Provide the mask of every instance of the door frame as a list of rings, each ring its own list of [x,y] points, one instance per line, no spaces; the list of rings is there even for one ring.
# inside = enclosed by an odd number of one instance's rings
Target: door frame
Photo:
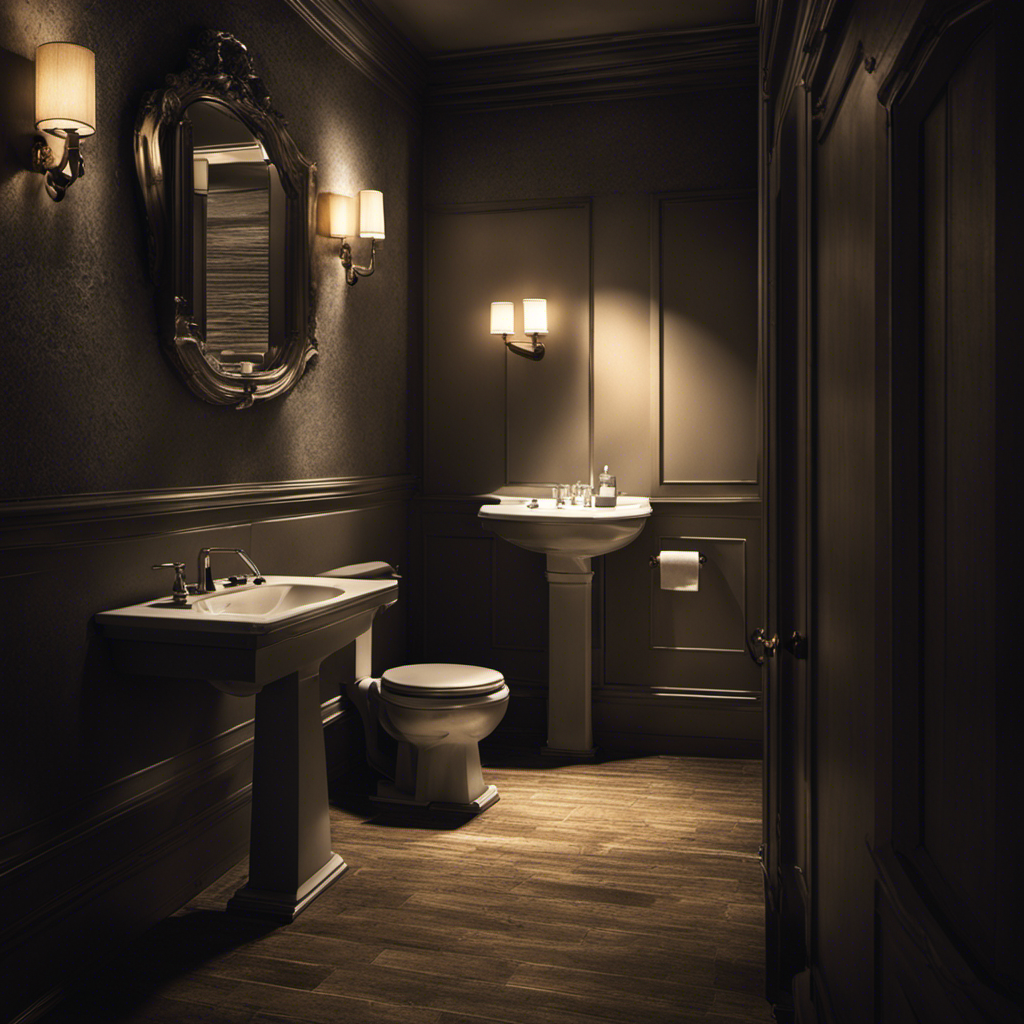
[[[792,1006],[793,978],[806,968],[813,938],[814,838],[814,756],[813,643],[814,632],[813,549],[814,414],[813,279],[813,118],[809,91],[796,84],[780,104],[775,122],[762,128],[773,144],[763,157],[762,252],[767,271],[763,296],[765,513],[763,519],[764,540],[765,620],[767,636],[780,639],[773,657],[764,657],[764,791],[762,865],[765,873],[766,993],[769,1001],[785,1010]],[[804,638],[805,650],[799,650],[789,639],[796,630]]]

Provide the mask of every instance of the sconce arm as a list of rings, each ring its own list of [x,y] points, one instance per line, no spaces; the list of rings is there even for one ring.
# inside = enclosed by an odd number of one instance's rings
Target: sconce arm
[[[342,241],[340,256],[342,264],[345,269],[346,281],[350,285],[357,283],[359,277],[368,277],[373,274],[375,267],[375,257],[376,239],[372,239],[370,261],[368,266],[360,266],[353,263],[351,245],[346,241]]]
[[[52,151],[44,138],[37,136],[33,148],[32,162],[34,171],[45,174],[45,183],[46,191],[54,201],[58,202],[62,200],[68,188],[85,173],[84,163],[79,146],[79,134],[75,131],[70,129],[66,132],[64,154],[60,164],[56,166]],[[69,168],[69,174],[64,173],[65,168]]]
[[[506,334],[502,334],[502,338],[507,348],[513,353],[535,361],[539,361],[543,358],[545,350],[544,343],[537,340],[538,334],[531,334],[532,344],[528,345],[524,343],[509,341]]]

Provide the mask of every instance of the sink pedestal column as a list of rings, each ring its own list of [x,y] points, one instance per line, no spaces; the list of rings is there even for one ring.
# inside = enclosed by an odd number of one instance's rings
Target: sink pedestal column
[[[227,909],[290,921],[347,869],[346,862],[331,847],[325,751],[319,692],[319,664],[312,664],[266,686],[257,693],[254,729],[252,803],[249,880],[229,901]]]
[[[546,576],[549,586],[549,618],[548,735],[545,753],[589,758],[594,756],[591,703],[592,591],[592,574],[589,558],[548,554]]]

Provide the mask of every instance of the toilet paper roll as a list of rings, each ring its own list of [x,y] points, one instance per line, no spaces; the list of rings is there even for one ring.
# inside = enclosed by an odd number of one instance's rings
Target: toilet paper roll
[[[659,556],[660,568],[660,587],[664,590],[687,591],[699,591],[699,551],[670,550],[661,552]]]

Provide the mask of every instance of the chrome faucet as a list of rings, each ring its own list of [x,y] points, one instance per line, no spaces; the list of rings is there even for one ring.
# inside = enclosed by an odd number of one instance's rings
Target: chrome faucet
[[[197,588],[197,593],[207,593],[212,592],[216,589],[211,569],[210,553],[215,552],[233,553],[239,556],[252,571],[254,577],[253,583],[258,585],[264,582],[262,575],[254,563],[243,549],[239,548],[215,547],[204,547],[199,551],[197,563],[197,575],[198,579]]]

